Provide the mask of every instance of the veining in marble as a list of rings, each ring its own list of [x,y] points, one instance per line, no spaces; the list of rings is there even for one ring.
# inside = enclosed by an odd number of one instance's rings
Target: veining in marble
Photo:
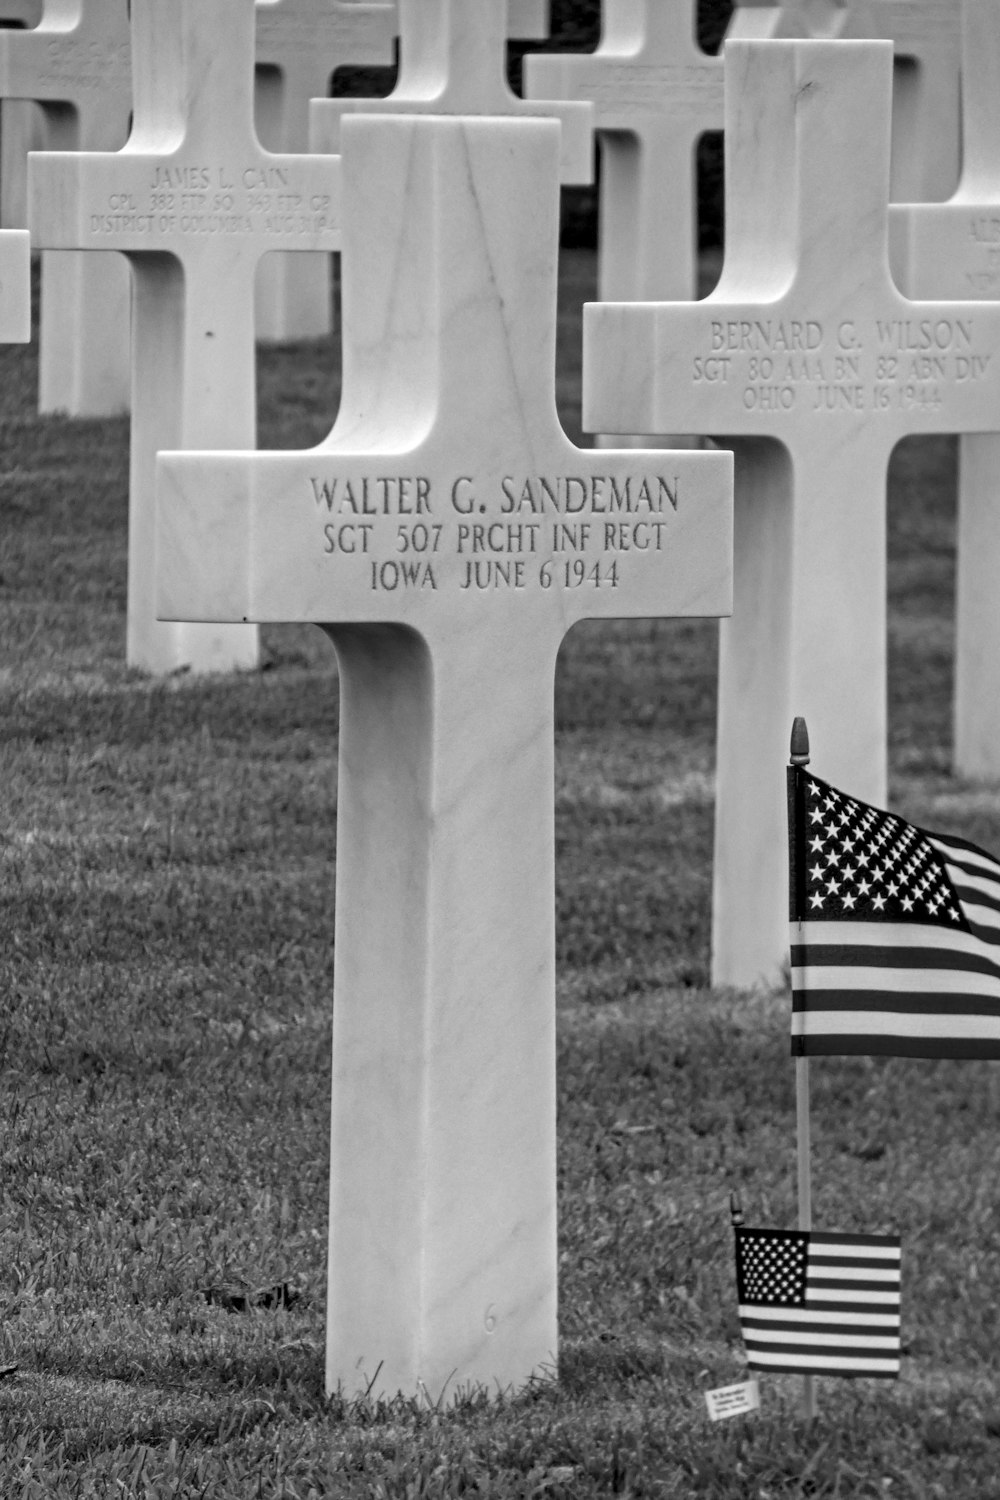
[[[33,158],[29,170],[32,226],[41,244],[98,252],[117,251],[129,257],[135,281],[127,651],[129,663],[160,674],[177,670],[218,671],[257,663],[257,630],[246,623],[214,627],[158,622],[155,612],[154,486],[156,453],[165,448],[253,448],[255,440],[254,284],[258,260],[271,250],[330,251],[339,246],[339,163],[327,157],[270,154],[259,146],[253,127],[254,15],[244,0],[132,0],[136,93],[135,125],[124,149],[116,153],[51,154]]]
[[[696,296],[697,207],[695,173],[697,144],[704,132],[723,129],[723,62],[703,52],[695,40],[696,6],[693,0],[605,0],[600,44],[593,54],[550,53],[527,56],[524,63],[525,95],[531,99],[590,100],[602,153],[598,294],[600,300],[680,300]]]
[[[535,103],[516,97],[506,79],[507,13],[498,0],[399,0],[400,70],[396,87],[387,99],[372,100],[339,98],[312,101],[310,134],[313,150],[338,152],[342,119],[353,113],[422,114],[527,118],[552,117],[561,123],[560,182],[585,185],[593,180],[592,105],[584,102]]]
[[[792,716],[807,716],[816,766],[866,801],[883,802],[886,788],[886,469],[892,448],[906,433],[990,431],[1000,409],[1000,366],[992,353],[1000,336],[1000,306],[909,300],[896,289],[888,270],[888,193],[892,48],[887,42],[727,42],[727,249],[722,279],[708,299],[696,304],[594,304],[584,310],[584,421],[588,431],[690,431],[714,436],[737,450],[735,608],[721,636],[712,975],[716,983],[744,985],[775,978],[787,953],[783,766]]]
[[[962,133],[963,172],[957,189],[949,202],[894,206],[891,212],[892,265],[898,284],[915,298],[948,297],[1000,301],[1000,12],[994,0],[963,0]],[[967,435],[960,440],[956,599],[954,765],[961,775],[995,780],[1000,778],[1000,611],[997,604],[997,580],[1000,575],[1000,435]],[[971,379],[974,368],[970,359],[965,367]],[[996,364],[1000,351],[985,356]],[[1000,411],[995,420],[1000,433]]]
[[[344,387],[339,417],[327,441],[305,453],[164,454],[159,462],[159,609],[166,618],[321,622],[336,645],[341,681],[327,1387],[452,1399],[472,1382],[496,1392],[553,1371],[557,1357],[554,1000],[553,680],[558,646],[573,622],[588,616],[719,615],[730,607],[731,455],[715,453],[578,450],[561,431],[554,406],[559,131],[552,120],[363,117],[343,122]]]
[[[891,195],[895,201],[943,200],[953,191],[959,174],[960,47],[960,0],[783,0],[777,4],[751,0],[737,0],[728,35],[735,40],[806,38],[841,40],[883,39],[894,43],[895,59],[892,120]]]
[[[264,148],[279,154],[303,153],[309,149],[309,100],[328,96],[332,75],[341,66],[387,66],[393,63],[397,16],[395,0],[257,0],[257,65],[255,118],[258,137]],[[263,258],[257,275],[256,326],[258,339],[268,341],[319,338],[331,332],[333,315],[331,264],[329,255],[272,255]]]
[[[132,101],[128,0],[44,0],[39,23],[27,30],[0,30],[0,99],[37,101],[45,116],[48,148],[55,150],[116,151],[127,138]],[[43,413],[62,411],[78,416],[104,416],[127,409],[129,394],[129,275],[124,260],[111,256],[98,260],[43,247],[39,361],[39,410]]]

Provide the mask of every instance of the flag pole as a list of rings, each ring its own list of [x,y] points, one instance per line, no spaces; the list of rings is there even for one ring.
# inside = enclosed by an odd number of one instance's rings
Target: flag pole
[[[798,1228],[807,1233],[812,1227],[810,1112],[810,1087],[809,1056],[799,1055],[795,1057],[796,1071],[796,1111]],[[803,815],[803,798],[793,771],[792,792],[792,827],[791,844],[793,863],[794,917],[801,927],[803,915],[803,872],[800,851],[800,838]],[[793,724],[790,749],[790,763],[793,768],[808,766],[810,758],[808,731],[804,717],[796,717]],[[802,1415],[807,1421],[816,1417],[815,1376],[805,1375],[803,1379]]]

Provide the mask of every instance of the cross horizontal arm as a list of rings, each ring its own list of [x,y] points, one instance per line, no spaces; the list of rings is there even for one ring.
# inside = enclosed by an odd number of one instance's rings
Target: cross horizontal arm
[[[225,165],[203,165],[191,151],[142,156],[126,149],[116,154],[32,153],[29,169],[30,224],[37,243],[48,248],[174,253],[183,259],[192,246],[223,249],[229,242],[254,240],[259,256],[273,250],[336,250],[340,246],[339,161],[330,158],[277,156],[252,148]]]
[[[917,303],[895,294],[884,299],[880,310],[843,309],[844,315],[820,316],[815,300],[733,303],[707,299],[698,305],[661,303],[589,304],[584,311],[584,428],[601,432],[662,431],[777,437],[790,445],[815,442],[827,430],[839,440],[850,430],[888,449],[907,432],[984,432],[996,428],[1000,406],[1000,310],[973,303]]]
[[[555,170],[559,134],[551,121],[352,120],[345,159],[344,386],[338,422],[327,442],[306,454],[178,456],[163,459],[162,608],[180,614],[359,622],[391,618],[449,630],[492,613],[548,615],[559,630],[582,616],[712,612],[727,599],[730,456],[588,452],[571,445],[558,423],[553,400],[556,206],[540,189],[546,167]],[[226,506],[232,540],[208,573],[199,562],[199,535],[217,506]],[[510,233],[510,192],[526,192],[533,182],[539,191],[527,201],[547,205]]]

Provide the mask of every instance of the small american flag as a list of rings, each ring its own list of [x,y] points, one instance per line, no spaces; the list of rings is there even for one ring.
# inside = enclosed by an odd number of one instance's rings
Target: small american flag
[[[892,1378],[900,1373],[900,1242],[898,1236],[820,1233],[736,1227],[736,1263],[740,1321],[750,1369],[758,1371]]]
[[[797,1055],[854,1053],[965,1058],[1000,1058],[1000,863],[969,842],[927,832],[853,798],[797,766],[789,769],[791,880],[792,1052]]]

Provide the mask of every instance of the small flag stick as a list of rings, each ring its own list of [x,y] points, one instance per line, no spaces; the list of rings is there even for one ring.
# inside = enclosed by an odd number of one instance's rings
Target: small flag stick
[[[797,1145],[798,1226],[801,1231],[809,1232],[812,1226],[811,1163],[810,1140],[810,1089],[809,1056],[797,1056],[796,1061],[796,1123]],[[792,766],[807,766],[810,759],[809,739],[805,718],[795,717],[791,734],[790,761]],[[811,1421],[816,1415],[815,1376],[804,1375],[802,1417]],[[796,918],[801,923],[802,916],[801,897],[796,879]],[[801,826],[801,807],[795,809],[794,825],[796,837]]]

